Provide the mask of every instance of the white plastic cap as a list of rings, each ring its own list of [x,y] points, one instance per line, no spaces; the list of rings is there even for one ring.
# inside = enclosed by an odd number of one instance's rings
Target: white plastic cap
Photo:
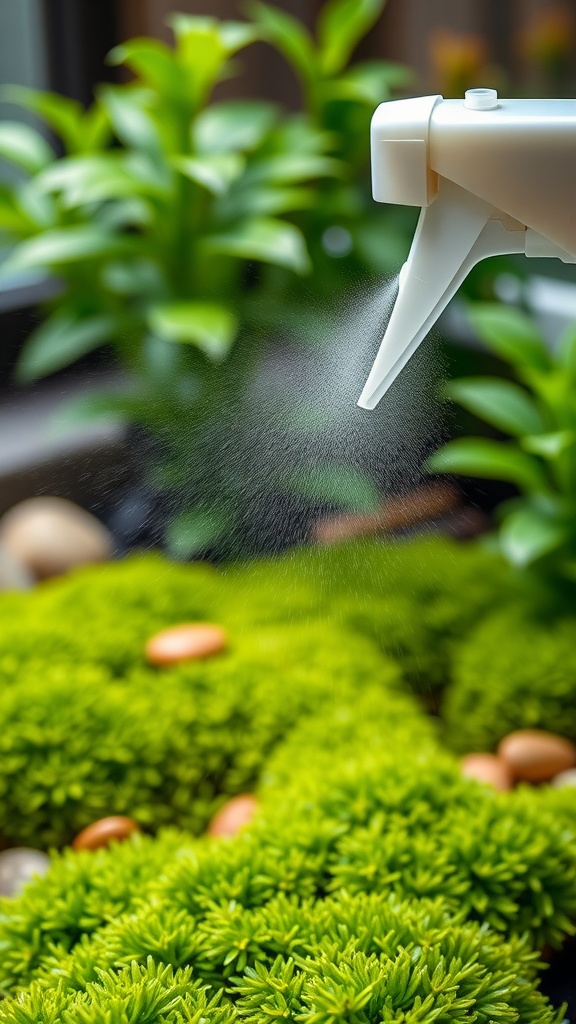
[[[464,104],[466,108],[477,110],[490,110],[495,109],[498,105],[498,94],[495,89],[487,88],[477,88],[466,90]]]

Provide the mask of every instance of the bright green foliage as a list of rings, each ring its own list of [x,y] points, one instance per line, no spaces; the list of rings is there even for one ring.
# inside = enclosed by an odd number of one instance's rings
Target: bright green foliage
[[[133,76],[125,84],[101,86],[88,110],[68,98],[17,87],[3,89],[2,99],[32,111],[60,141],[65,154],[59,158],[37,129],[10,121],[0,124],[0,155],[19,169],[18,180],[0,186],[0,235],[9,252],[0,269],[4,282],[32,273],[57,278],[61,287],[47,305],[45,319],[26,342],[17,371],[22,383],[54,373],[102,345],[111,346],[126,375],[124,388],[83,398],[69,409],[66,421],[71,430],[79,420],[113,414],[143,427],[155,439],[154,465],[148,468],[152,487],[170,490],[174,515],[166,535],[173,554],[186,557],[230,537],[247,506],[245,479],[235,458],[222,455],[222,411],[234,407],[234,430],[246,415],[247,387],[265,345],[279,341],[279,329],[320,341],[320,322],[326,331],[327,313],[316,314],[310,296],[326,298],[331,311],[346,281],[378,277],[397,264],[407,245],[406,233],[381,206],[377,211],[369,192],[369,120],[375,106],[408,81],[406,70],[384,60],[347,66],[356,44],[381,14],[386,0],[351,5],[348,0],[329,0],[319,15],[317,47],[297,20],[273,7],[253,4],[253,22],[229,22],[177,13],[167,19],[174,36],[172,47],[155,39],[135,38],[115,48],[108,58]],[[294,115],[265,100],[211,101],[215,85],[236,73],[239,53],[259,38],[279,47],[305,85],[303,111]],[[350,252],[330,254],[324,240],[331,227],[348,239]],[[327,500],[335,482],[328,480],[323,498]],[[278,491],[278,480],[261,485]]]
[[[319,622],[312,628],[303,625],[274,631],[260,628],[257,637],[239,638],[238,649],[211,661],[166,672],[141,669],[116,681],[98,667],[73,661],[53,666],[31,661],[1,696],[0,834],[16,845],[62,846],[89,822],[111,813],[133,815],[142,826],[154,829],[163,824],[178,824],[194,832],[202,830],[224,796],[254,788],[268,753],[299,717],[372,681],[395,686],[399,674],[361,638],[348,635],[344,646],[342,632]]]
[[[232,1024],[236,1016],[230,1004],[222,1004],[219,995],[207,996],[206,987],[192,978],[190,970],[173,970],[171,966],[155,963],[150,957],[145,966],[140,967],[133,963],[116,973],[100,972],[97,979],[88,986],[86,992],[77,997],[72,993],[66,993],[61,989],[46,992],[42,986],[35,984],[21,1002],[2,1007],[0,1014],[15,1024],[99,1024],[109,1024],[199,1024],[204,1021],[214,1024]]]
[[[0,657],[3,686],[0,701],[0,834],[17,843],[64,842],[87,821],[113,811],[131,814],[151,830],[170,822],[197,832],[227,795],[257,787],[262,805],[252,824],[233,840],[211,840],[165,829],[154,839],[141,836],[105,851],[57,854],[50,872],[0,907],[0,988],[9,995],[0,1006],[4,1024],[169,1022],[273,1024],[274,1020],[378,1024],[403,1019],[408,1024],[461,1024],[468,1019],[505,1024],[558,1024],[561,1019],[537,991],[537,950],[572,933],[576,916],[576,838],[573,794],[521,791],[501,795],[462,777],[456,760],[441,747],[437,725],[403,689],[399,670],[365,633],[389,648],[392,640],[375,629],[397,600],[443,644],[442,663],[449,669],[455,651],[494,598],[515,600],[508,570],[479,550],[425,539],[388,547],[374,542],[300,554],[219,573],[199,566],[171,566],[155,555],[88,570],[1,602],[6,632]],[[159,672],[145,666],[141,646],[152,631],[190,617],[221,622],[230,631],[230,651],[210,660]],[[403,665],[416,656],[406,622]],[[361,615],[355,614],[351,581],[365,596]]]
[[[76,853],[68,850],[54,857],[50,872],[45,878],[33,880],[19,899],[16,913],[11,913],[11,901],[5,902],[0,931],[3,952],[2,989],[8,989],[33,977],[40,963],[55,949],[61,958],[82,936],[89,936],[104,925],[131,909],[165,868],[167,862],[192,846],[192,838],[166,830],[155,839],[137,834],[130,842],[117,845],[110,849]]]
[[[510,731],[520,728],[542,728],[576,740],[576,671],[575,622],[573,618],[548,621],[518,614],[511,610],[488,617],[469,637],[454,662],[452,681],[446,691],[443,706],[447,740],[459,751],[490,750]]]
[[[351,703],[339,702],[302,721],[273,758],[263,792],[263,808],[253,825],[233,841],[186,841],[174,834],[98,853],[58,858],[48,879],[33,882],[14,905],[5,904],[0,930],[5,989],[36,979],[15,1004],[9,999],[0,1007],[0,1020],[16,1024],[21,1007],[31,1014],[42,998],[55,1009],[89,1006],[92,1012],[117,996],[130,977],[132,997],[139,996],[141,980],[168,963],[174,970],[191,969],[193,979],[225,991],[240,1019],[269,1024],[278,1015],[294,1021],[313,1013],[321,1021],[335,1016],[376,1022],[404,1009],[412,1020],[460,1021],[465,1010],[494,1021],[560,1021],[534,989],[536,966],[526,934],[537,948],[570,932],[576,911],[575,834],[532,794],[501,796],[460,777],[456,764],[437,750],[429,722],[416,719],[407,701],[373,690]],[[117,909],[112,915],[106,884],[116,870]],[[164,861],[158,872],[158,845]],[[178,996],[178,981],[169,990]]]
[[[36,982],[18,1005],[9,1000],[0,1009],[0,1020],[14,1024],[33,1020],[32,1010],[42,1006],[42,996],[53,1009],[67,1012],[63,1021],[73,1020],[72,1011],[79,1012],[78,1020],[100,1022],[99,1012],[131,1007],[140,999],[141,1012],[163,1009],[171,996],[174,1007],[201,1008],[206,1021],[227,1024],[233,1020],[271,1024],[280,1017],[293,1021],[310,1018],[324,1022],[342,1019],[374,1023],[405,1011],[405,1021],[463,1020],[462,1014],[475,1012],[479,1019],[551,1023],[560,1020],[534,988],[535,961],[523,942],[516,940],[503,944],[487,931],[449,915],[439,900],[405,903],[381,896],[333,898],[320,903],[304,902],[301,906],[281,895],[261,910],[244,912],[234,907],[217,908],[200,927],[195,956],[190,947],[185,955],[192,966],[174,971],[163,966],[158,953],[145,956],[137,948],[148,945],[163,914],[156,912],[146,925],[143,914],[108,927],[106,952],[113,950],[118,960],[99,971],[98,981],[70,987],[67,978],[54,990]],[[229,958],[230,944],[243,933],[252,937],[245,945],[244,966],[232,957],[236,973],[231,977],[220,965]],[[203,979],[228,978],[225,1001],[203,999]],[[152,1021],[197,1019],[167,1016],[109,1017],[109,1021]],[[138,950],[129,966],[121,967],[124,950]],[[208,959],[198,958],[198,947],[205,949]],[[187,932],[192,938],[195,926],[190,918]],[[133,1004],[119,1002],[130,997]]]
[[[524,585],[521,590],[514,576],[500,558],[474,545],[461,545],[436,536],[386,543],[363,541],[292,553],[281,560],[253,562],[230,575],[254,588],[255,598],[276,591],[275,602],[290,603],[295,592],[291,615],[308,616],[312,590],[321,605],[344,624],[374,639],[389,656],[399,663],[406,678],[418,692],[425,695],[443,687],[450,677],[452,651],[482,616],[492,609],[496,598],[500,605],[531,601],[532,596]],[[269,600],[262,600],[263,621],[270,615]]]
[[[483,303],[473,308],[471,315],[472,323],[487,346],[510,366],[518,382],[488,378],[454,380],[446,388],[447,396],[513,439],[505,441],[477,438],[463,438],[450,442],[427,462],[430,472],[452,473],[506,480],[516,485],[522,496],[502,506],[498,538],[501,551],[513,565],[522,568],[533,566],[556,579],[557,584],[573,583],[576,576],[576,417],[574,398],[576,383],[576,333],[572,327],[559,340],[554,352],[550,352],[530,318],[511,308]]]
[[[148,637],[162,628],[184,621],[219,620],[222,586],[218,574],[207,565],[181,566],[153,554],[107,565],[91,567],[44,584],[28,596],[0,594],[0,612],[2,623],[0,635],[0,678],[12,678],[26,661],[96,663],[118,677],[144,662],[143,647]]]

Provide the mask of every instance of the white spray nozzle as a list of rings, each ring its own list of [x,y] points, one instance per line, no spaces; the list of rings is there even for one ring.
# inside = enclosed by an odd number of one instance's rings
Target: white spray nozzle
[[[576,167],[576,100],[499,100],[494,89],[468,90],[464,100],[444,100],[440,95],[382,103],[372,119],[371,140],[373,193],[375,200],[423,207],[410,253],[400,275],[398,295],[384,338],[358,404],[366,409],[374,408],[431,328],[473,266],[488,256],[521,252],[529,256],[554,256],[566,262],[576,262],[576,211],[571,211]]]

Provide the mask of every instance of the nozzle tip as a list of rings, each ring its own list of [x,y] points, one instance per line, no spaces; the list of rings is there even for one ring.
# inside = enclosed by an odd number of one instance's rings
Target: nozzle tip
[[[365,388],[361,394],[357,402],[357,406],[363,409],[369,410],[373,410],[379,402],[379,396],[374,392],[367,394],[367,389]]]

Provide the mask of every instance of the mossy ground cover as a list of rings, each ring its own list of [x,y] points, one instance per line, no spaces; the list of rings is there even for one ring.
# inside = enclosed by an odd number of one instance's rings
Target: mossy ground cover
[[[539,793],[496,796],[478,784],[461,779],[454,760],[440,751],[434,729],[409,697],[369,686],[361,697],[304,720],[275,751],[261,786],[261,810],[253,825],[230,842],[165,831],[156,839],[142,837],[107,851],[61,854],[46,879],[34,881],[17,901],[5,906],[0,926],[3,990],[12,994],[0,1005],[0,1020],[10,1024],[53,1024],[57,1021],[115,1022],[252,1021],[257,1024],[291,1021],[485,1021],[548,1024],[561,1018],[538,992],[538,950],[544,941],[560,941],[576,916],[576,834],[547,811]],[[313,757],[304,759],[311,741]]]
[[[499,796],[460,775],[456,758],[446,750],[440,727],[410,690],[436,693],[456,687],[468,642],[473,652],[479,620],[532,605],[510,572],[480,550],[430,538],[393,546],[367,544],[303,553],[223,571],[171,565],[154,555],[82,572],[42,587],[29,597],[2,598],[0,644],[0,834],[10,843],[63,846],[82,825],[106,813],[131,813],[149,833],[108,851],[58,854],[49,875],[3,906],[0,919],[1,1020],[9,1024],[114,1024],[183,1021],[334,1024],[487,1022],[548,1024],[562,1018],[538,992],[538,949],[560,944],[576,922],[576,799],[573,794],[525,790]],[[207,662],[158,671],[145,665],[142,646],[154,631],[184,620],[217,621],[229,631],[230,651]],[[208,818],[228,795],[257,788],[262,808],[252,826],[231,842],[201,838]],[[560,688],[554,698],[560,707],[568,692]]]

